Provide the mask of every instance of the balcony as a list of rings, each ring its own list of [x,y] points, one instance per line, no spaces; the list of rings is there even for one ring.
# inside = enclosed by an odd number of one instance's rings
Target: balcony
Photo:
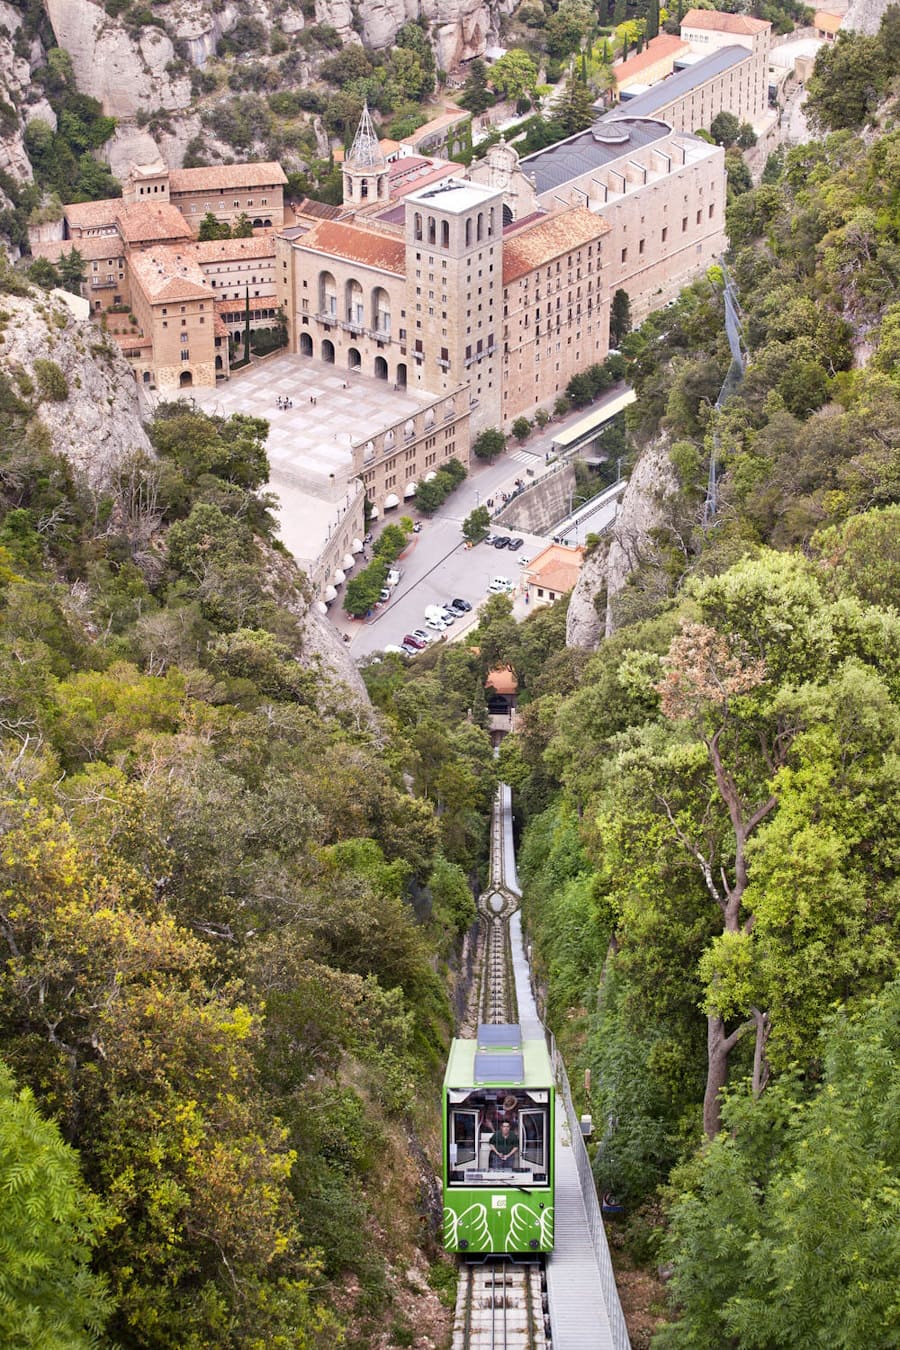
[[[112,279],[102,279],[98,278],[88,278],[89,284],[91,289],[96,291],[100,290],[115,289],[119,283]]]
[[[348,319],[340,322],[340,327],[344,330],[355,336],[359,336],[365,333],[366,329],[363,320]]]
[[[317,322],[325,326],[329,331],[331,327],[337,327],[338,321],[335,313],[325,312],[317,312],[314,316]]]
[[[436,358],[436,364],[440,367],[446,370],[450,369],[450,361],[446,359],[440,358]]]

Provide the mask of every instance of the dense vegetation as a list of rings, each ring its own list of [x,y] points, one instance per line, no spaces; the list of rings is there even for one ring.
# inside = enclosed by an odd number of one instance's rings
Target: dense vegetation
[[[897,285],[900,278],[900,132],[881,129],[866,146],[841,127],[771,160],[760,185],[733,192],[729,203],[730,261],[749,359],[743,380],[719,412],[715,404],[730,364],[718,268],[620,342],[639,399],[626,416],[632,457],[652,442],[665,448],[678,480],[625,588],[612,601],[616,632],[594,654],[551,646],[525,684],[522,734],[504,743],[500,762],[526,820],[520,867],[549,1018],[566,1047],[571,1071],[590,1067],[597,1181],[626,1207],[618,1239],[633,1258],[670,1271],[671,1320],[654,1344],[700,1348],[891,1344],[900,1332],[892,1273],[898,1262],[897,1014],[900,965],[897,766],[900,761],[900,454]],[[524,663],[536,614],[513,634],[494,619],[492,656]],[[718,484],[714,516],[705,509],[711,456]],[[592,395],[588,379],[568,393],[580,402]]]
[[[432,1098],[451,1015],[440,965],[473,915],[470,880],[484,859],[484,815],[496,775],[487,736],[475,726],[429,734],[423,715],[382,729],[306,651],[304,579],[272,539],[262,421],[211,419],[177,405],[160,407],[150,432],[156,456],[126,455],[108,489],[92,494],[53,453],[31,396],[0,374],[0,775],[0,894],[0,1171],[4,1188],[18,1175],[29,1179],[5,1228],[18,1260],[1,1275],[3,1344],[86,1346],[102,1324],[107,1342],[158,1347],[332,1345],[343,1322],[359,1346],[383,1323],[409,1338],[392,1262],[405,1271],[429,1239],[427,1169],[418,1170],[408,1142],[434,1129]]]

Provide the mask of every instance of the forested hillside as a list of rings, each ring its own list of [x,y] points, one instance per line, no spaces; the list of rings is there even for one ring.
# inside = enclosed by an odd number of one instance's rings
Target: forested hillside
[[[409,1344],[411,1321],[441,1329],[443,1313],[421,1253],[431,1252],[433,1105],[451,1018],[444,962],[474,914],[469,879],[480,865],[494,772],[487,735],[470,725],[441,750],[440,735],[384,726],[307,650],[305,580],[275,540],[266,496],[265,424],[239,416],[225,423],[175,405],[161,407],[149,430],[154,453],[126,454],[105,486],[94,489],[51,449],[41,410],[54,395],[21,371],[0,373],[0,703],[3,847],[0,856],[0,1162],[4,1192],[4,1250],[17,1258],[0,1262],[0,1341],[5,1347],[110,1344],[167,1347],[335,1345]]]
[[[623,1269],[637,1264],[665,1274],[670,1311],[641,1319],[633,1343],[674,1347],[889,1346],[900,1336],[895,1273],[900,1257],[898,1210],[898,842],[900,838],[900,384],[898,360],[900,245],[900,140],[887,103],[865,138],[828,127],[830,97],[815,100],[823,137],[771,160],[759,187],[732,183],[730,261],[749,358],[742,384],[718,414],[713,409],[730,361],[724,330],[721,275],[713,272],[622,343],[639,399],[630,412],[632,457],[650,444],[668,454],[679,482],[627,585],[613,600],[614,633],[593,653],[560,647],[532,673],[526,653],[545,616],[534,616],[513,636],[494,621],[499,654],[524,663],[521,736],[504,744],[500,762],[526,818],[520,871],[550,1021],[566,1048],[573,1082],[589,1067],[597,1184],[624,1209],[612,1228]],[[719,479],[715,514],[704,513],[712,453]]]

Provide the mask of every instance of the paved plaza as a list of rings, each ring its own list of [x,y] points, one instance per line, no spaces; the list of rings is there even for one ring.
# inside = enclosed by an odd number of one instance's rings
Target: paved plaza
[[[310,491],[325,490],[337,479],[343,489],[351,467],[351,442],[367,439],[379,430],[426,407],[435,399],[408,389],[397,390],[387,382],[298,355],[285,354],[233,375],[214,389],[194,389],[191,395],[204,411],[228,416],[237,412],[267,418],[270,423],[268,449],[274,488],[279,478]],[[291,399],[293,406],[282,411],[276,406],[278,398]]]
[[[351,504],[355,489],[349,483],[352,466],[351,445],[433,403],[433,397],[410,390],[397,390],[389,383],[307,357],[288,354],[271,358],[220,383],[215,389],[191,389],[188,396],[205,412],[227,417],[237,412],[267,419],[270,427],[267,448],[270,465],[270,488],[278,497],[282,541],[299,563],[309,570],[325,544],[331,527]],[[292,407],[278,408],[278,398],[291,401]]]

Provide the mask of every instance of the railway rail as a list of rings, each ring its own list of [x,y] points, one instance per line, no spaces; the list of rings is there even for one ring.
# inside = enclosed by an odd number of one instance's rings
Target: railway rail
[[[507,1257],[487,1258],[461,1260],[452,1346],[454,1350],[550,1350],[551,1342],[544,1263],[542,1259],[515,1261]],[[478,901],[480,970],[477,986],[477,1016],[468,1021],[502,1025],[517,1022],[517,999],[508,921],[519,906],[519,892],[509,845],[511,794],[507,785],[500,785],[492,810],[489,885]]]

